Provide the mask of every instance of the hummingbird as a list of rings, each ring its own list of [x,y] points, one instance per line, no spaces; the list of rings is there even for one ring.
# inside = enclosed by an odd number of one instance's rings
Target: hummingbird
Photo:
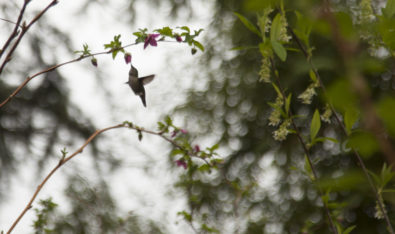
[[[149,83],[154,79],[155,75],[150,75],[143,77],[139,78],[137,69],[132,65],[131,64],[131,68],[129,72],[129,78],[128,82],[125,83],[128,84],[136,95],[140,96],[141,99],[144,106],[145,107],[146,107],[145,92],[144,85],[148,84]]]

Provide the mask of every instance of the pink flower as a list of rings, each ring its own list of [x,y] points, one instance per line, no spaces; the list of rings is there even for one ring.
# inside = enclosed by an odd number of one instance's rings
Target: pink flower
[[[188,133],[188,131],[184,129],[180,129],[181,133],[186,134]]]
[[[149,43],[152,46],[157,46],[157,43],[156,38],[161,34],[148,34],[148,35],[145,40],[144,45],[144,50],[148,45]]]
[[[178,132],[178,130],[174,130],[171,135],[172,138],[176,136]]]
[[[200,152],[200,148],[199,145],[195,145],[194,148],[195,152]]]
[[[176,38],[177,42],[182,42],[183,41],[181,36],[177,35]]]
[[[128,52],[124,54],[125,63],[127,64],[131,63],[132,56],[130,56],[132,55]]]
[[[182,159],[176,161],[176,165],[179,167],[184,167],[182,168],[187,169],[187,163]]]

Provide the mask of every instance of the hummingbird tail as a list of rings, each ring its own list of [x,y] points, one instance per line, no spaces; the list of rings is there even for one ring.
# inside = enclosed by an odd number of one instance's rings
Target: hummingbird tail
[[[145,95],[141,95],[140,97],[144,106],[145,108],[146,106],[146,104]]]

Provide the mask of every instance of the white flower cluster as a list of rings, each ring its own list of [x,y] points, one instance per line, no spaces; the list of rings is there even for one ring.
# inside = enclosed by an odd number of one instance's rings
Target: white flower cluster
[[[270,71],[271,73],[270,65],[270,61],[269,57],[263,57],[262,60],[261,68],[259,73],[260,79],[260,81],[267,82],[265,83],[270,83]]]

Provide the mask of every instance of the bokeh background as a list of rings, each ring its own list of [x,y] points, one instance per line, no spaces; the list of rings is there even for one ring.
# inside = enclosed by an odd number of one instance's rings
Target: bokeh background
[[[260,38],[248,31],[232,12],[239,12],[256,22],[254,4],[259,1],[222,0],[212,1],[167,0],[99,1],[77,1],[58,1],[27,34],[7,68],[0,76],[0,97],[2,101],[27,77],[52,65],[76,58],[74,51],[80,50],[85,42],[93,52],[104,51],[104,45],[120,33],[123,44],[134,43],[135,37],[131,34],[141,28],[154,29],[169,26],[173,28],[186,25],[195,30],[205,29],[198,39],[205,47],[205,51],[192,55],[187,45],[176,43],[162,43],[144,50],[142,44],[126,48],[132,55],[132,62],[142,76],[156,73],[156,79],[146,87],[148,108],[144,108],[140,101],[124,83],[127,79],[129,67],[120,55],[114,60],[109,56],[97,56],[98,67],[91,66],[89,59],[68,65],[34,79],[9,103],[0,109],[0,230],[6,230],[25,206],[39,182],[58,161],[61,156],[60,150],[66,147],[68,152],[73,152],[96,130],[128,120],[147,129],[157,129],[157,122],[170,115],[176,125],[188,130],[191,142],[203,148],[219,143],[219,155],[225,160],[220,170],[207,174],[185,175],[185,169],[177,167],[169,155],[173,147],[158,137],[145,135],[140,143],[135,132],[124,129],[109,131],[94,140],[90,146],[57,173],[45,187],[38,199],[51,199],[59,205],[51,214],[49,226],[57,233],[192,233],[194,229],[177,214],[183,210],[193,214],[196,227],[203,223],[223,233],[297,233],[312,226],[315,233],[329,233],[319,194],[304,171],[304,152],[293,135],[280,144],[272,138],[275,129],[267,125],[271,109],[267,103],[275,100],[276,94],[272,86],[258,82],[262,56],[257,50],[230,50],[238,45],[258,45]],[[330,198],[336,201],[344,226],[357,225],[356,233],[385,233],[385,223],[375,218],[375,205],[374,196],[346,145],[345,139],[333,125],[322,125],[322,135],[338,138],[339,143],[327,142],[312,151],[320,177],[333,186]],[[315,64],[329,90],[341,99],[348,97],[340,83],[345,71],[332,39],[319,28],[311,36]],[[321,109],[325,100],[319,94],[308,107],[295,99],[309,84],[309,67],[302,53],[289,52],[287,62],[276,64],[286,87],[291,87],[295,98],[292,109],[300,116],[312,116],[315,107]],[[393,58],[386,51],[372,55],[361,52],[361,60],[366,65],[363,70],[375,101],[384,96],[394,97],[395,84]],[[366,163],[373,172],[379,170],[385,160],[372,139],[366,149]],[[23,1],[0,1],[0,18],[15,20]],[[319,1],[286,1],[285,6],[314,17]],[[14,233],[32,233],[36,213],[31,209],[17,227]],[[49,1],[31,1],[24,17],[31,20]],[[332,1],[336,8],[352,15],[359,1]],[[0,41],[4,42],[14,25],[0,20]],[[373,8],[377,13],[385,5],[385,1],[372,1]],[[393,219],[394,198],[388,205],[389,214]],[[306,119],[298,120],[298,127],[306,126]],[[293,24],[296,16],[289,16],[289,24]],[[362,42],[361,51],[370,47]]]

